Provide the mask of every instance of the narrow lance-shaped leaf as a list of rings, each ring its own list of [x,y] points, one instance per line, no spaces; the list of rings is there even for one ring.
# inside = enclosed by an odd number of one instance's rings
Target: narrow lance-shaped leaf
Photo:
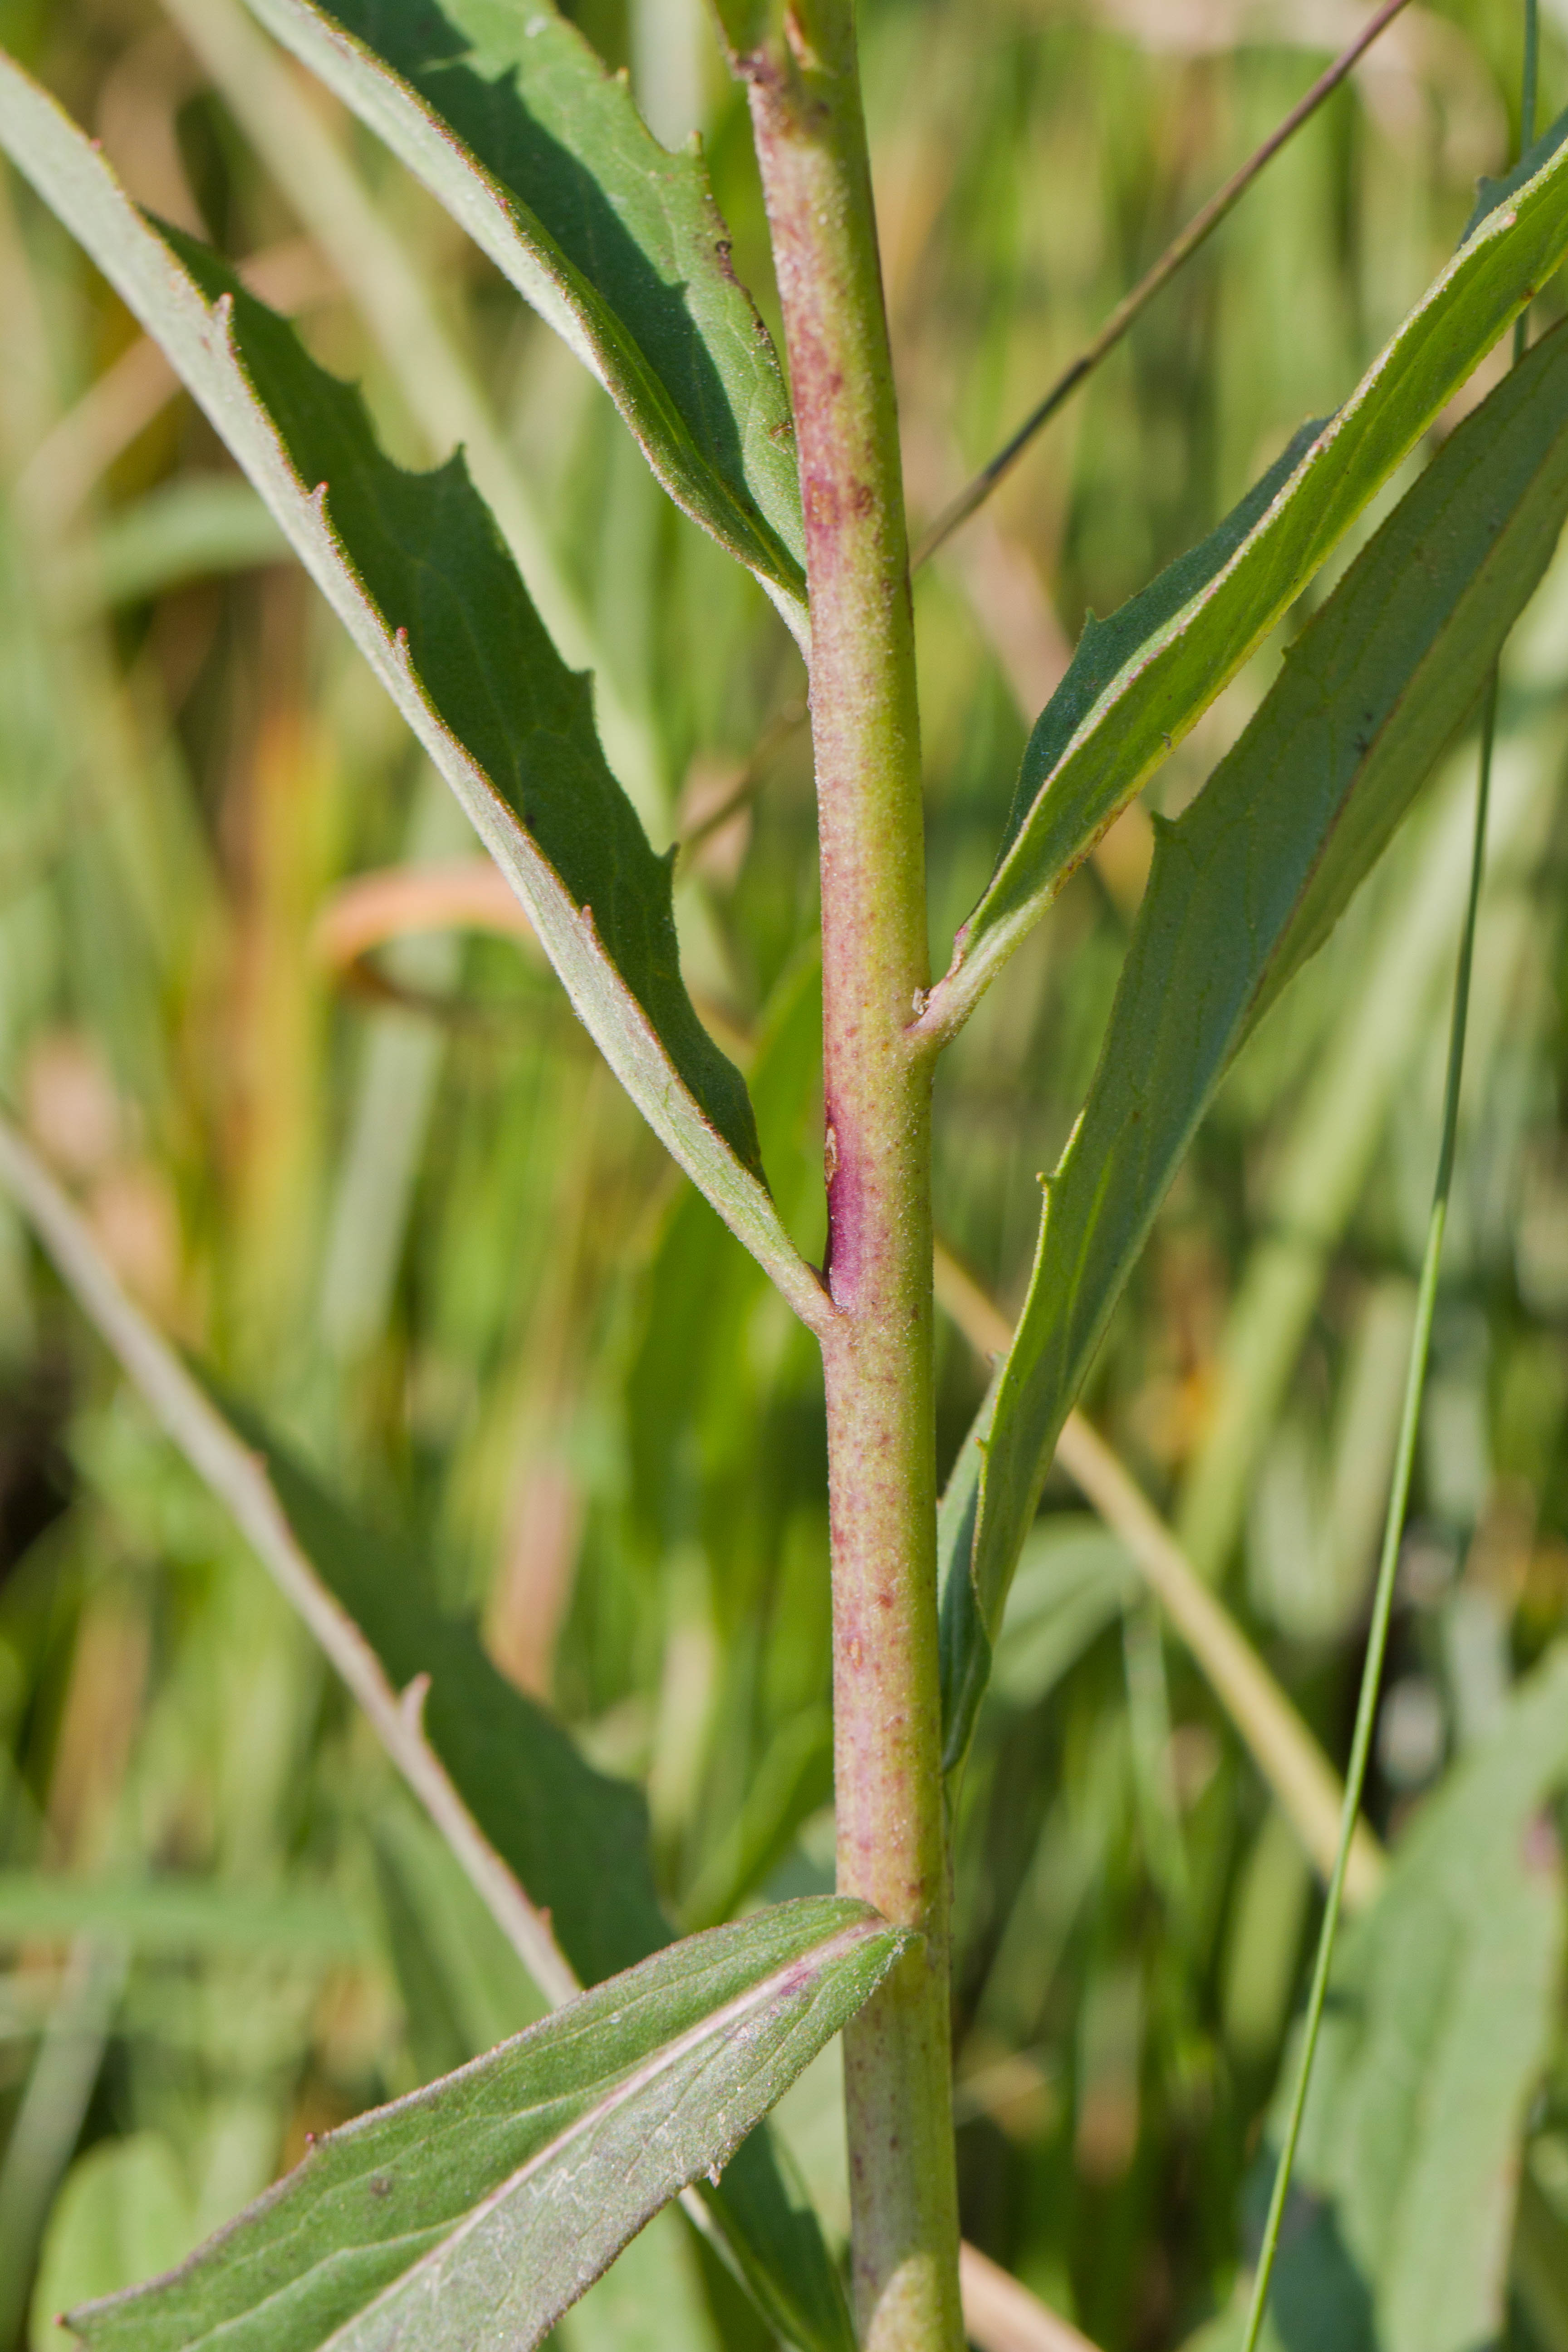
[[[289,324],[246,294],[220,259],[172,230],[158,232],[130,205],[96,150],[35,82],[0,54],[0,141],[174,364],[264,498],[294,547],[465,808],[523,904],[582,1020],[649,1123],[807,1321],[821,1317],[822,1287],[788,1239],[763,1181],[745,1085],[699,1023],[679,971],[668,863],[657,858],[598,746],[588,683],[561,664],[459,457],[430,475],[404,474],[377,447],[357,394],[313,364]]]
[[[1278,621],[1456,390],[1568,252],[1568,145],[1551,152],[1531,180],[1489,212],[1373,365],[1343,407],[1300,449],[1282,483],[1270,477],[1261,514],[1245,501],[1246,533],[1227,548],[1229,525],[1102,629],[1094,628],[1030,739],[999,864],[980,902],[958,935],[951,969],[932,992],[921,1024],[931,1034],[950,1035],[1104,830]]]
[[[1568,331],[1548,336],[1447,443],[1290,650],[1280,676],[1242,737],[1180,821],[1158,825],[1154,865],[1130,946],[1089,1098],[1049,1186],[1029,1296],[1001,1378],[985,1446],[970,1576],[948,1578],[942,1625],[950,1759],[963,1754],[989,1670],[989,1645],[1053,1448],[1165,1190],[1232,1056],[1286,980],[1323,940],[1479,691],[1508,631],[1546,567],[1568,508]]]
[[[608,74],[580,32],[545,0],[338,0],[331,11],[304,0],[249,0],[255,14],[401,157],[605,386],[671,498],[760,577],[798,634],[804,630],[803,537],[791,416],[782,373],[765,328],[730,265],[730,241],[698,152],[668,152],[639,118],[624,78]]]
[[[679,1944],[577,1999],[481,2060],[321,2139],[294,2171],[166,2279],[72,2312],[68,2322],[95,2352],[384,2352],[416,2342],[423,2352],[467,2352],[477,2343],[527,2352],[659,2207],[695,2178],[721,2168],[744,2136],[876,1988],[905,1939],[863,1904],[818,1897],[780,1906]]]

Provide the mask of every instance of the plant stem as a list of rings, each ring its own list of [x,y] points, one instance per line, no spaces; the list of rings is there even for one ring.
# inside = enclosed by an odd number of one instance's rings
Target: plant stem
[[[748,84],[784,313],[805,514],[812,637],[811,708],[820,833],[829,1289],[837,1314],[824,1339],[833,1552],[836,1784],[839,1884],[923,1939],[846,2033],[845,2062],[857,2308],[866,2352],[956,2352],[962,2342],[950,2083],[946,1834],[942,1788],[935,1577],[929,1049],[905,1034],[929,982],[919,738],[909,567],[893,390],[850,0],[794,0],[783,37],[736,61]]]

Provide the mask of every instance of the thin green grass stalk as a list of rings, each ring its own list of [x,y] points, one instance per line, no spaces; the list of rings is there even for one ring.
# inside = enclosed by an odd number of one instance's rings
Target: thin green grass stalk
[[[1493,670],[1484,708],[1470,885],[1456,980],[1445,1090],[1441,1150],[1426,1244],[1396,1456],[1346,1783],[1339,1843],[1315,1959],[1301,2053],[1283,2147],[1275,2178],[1242,2352],[1254,2352],[1260,2333],[1315,2055],[1341,1908],[1351,1841],[1360,1813],[1383,1671],[1396,1572],[1418,1430],[1455,1154],[1458,1117],[1479,901],[1483,874],[1497,705],[1497,673]]]
[[[1302,2048],[1283,2147],[1275,2176],[1242,2352],[1255,2352],[1264,2319],[1284,2211],[1315,2057],[1339,1918],[1351,1841],[1359,1816],[1385,1654],[1396,1572],[1418,1430],[1456,1149],[1458,1118],[1479,903],[1483,876],[1499,690],[1499,669],[1493,665],[1482,716],[1476,816],[1469,889],[1456,978],[1445,1090],[1441,1147],[1422,1269],[1396,1456],[1346,1783],[1340,1839],[1316,1954]],[[1538,0],[1526,0],[1521,126],[1521,154],[1533,143],[1538,80],[1539,35]],[[1513,361],[1517,366],[1527,346],[1528,309],[1514,325]]]

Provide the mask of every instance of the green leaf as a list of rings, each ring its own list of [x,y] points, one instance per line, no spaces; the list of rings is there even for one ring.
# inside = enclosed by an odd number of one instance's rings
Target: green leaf
[[[304,2352],[330,2342],[336,2352],[369,2352],[416,2341],[424,2352],[464,2352],[476,2342],[532,2347],[655,2211],[690,2180],[719,2168],[811,2058],[854,2015],[897,1957],[905,1938],[862,1904],[811,1897],[689,1939],[577,1999],[483,2059],[321,2139],[298,2168],[165,2281],[71,2312],[68,2322],[95,2352],[189,2352],[221,2342],[226,2352]]]
[[[797,632],[804,621],[803,541],[792,422],[783,376],[764,326],[730,265],[730,243],[699,152],[668,153],[641,121],[623,78],[609,75],[581,34],[546,0],[340,0],[331,11],[304,0],[248,0],[256,15],[401,157],[605,385],[671,498],[761,578]]]
[[[1102,623],[1090,612],[1068,669],[1032,731],[1005,829],[1001,853],[1004,859],[1028,821],[1044,777],[1052,773],[1099,701],[1130,663],[1216,579],[1296,469],[1328,420],[1318,419],[1300,427],[1283,453],[1206,539],[1165,567],[1155,579]]]
[[[1540,343],[1447,442],[1289,651],[1279,680],[1234,749],[1176,824],[1159,824],[1155,856],[1088,1102],[1049,1186],[1028,1299],[1002,1375],[984,1457],[970,1579],[951,1579],[943,1623],[950,1757],[963,1753],[988,1671],[988,1646],[1055,1443],[1171,1178],[1237,1049],[1288,978],[1321,942],[1479,693],[1507,633],[1547,565],[1568,505],[1568,333],[1560,329]]]
[[[667,1946],[672,1934],[653,1885],[646,1803],[639,1790],[593,1769],[562,1727],[495,1670],[470,1625],[445,1615],[427,1599],[423,1560],[404,1539],[357,1522],[313,1481],[249,1414],[227,1403],[230,1417],[261,1460],[293,1535],[332,1594],[359,1626],[395,1689],[427,1675],[424,1729],[468,1811],[534,1903],[549,1911],[555,1938],[579,1978],[592,1984]],[[780,2336],[811,2352],[847,2352],[852,2341],[847,2311],[816,2217],[763,2128],[743,2142],[718,2184],[703,2181],[699,2191],[726,2254]]]
[[[417,1562],[358,1529],[256,1431],[228,1420],[118,1285],[89,1230],[22,1138],[0,1117],[0,1173],[81,1305],[198,1476],[220,1500],[362,1706],[541,1990],[560,2000],[570,1991],[574,1973],[594,1966],[595,1936],[638,1952],[668,1937],[648,1879],[645,1811],[637,1793],[592,1773],[556,1725],[497,1678],[468,1630],[440,1617],[422,1592]],[[854,2340],[842,2288],[815,2216],[775,2156],[764,2126],[742,2146],[722,2181],[697,2191],[713,2235],[779,2335],[805,2352],[849,2352]],[[563,1906],[557,1937],[512,1873],[521,1865]]]
[[[972,1569],[983,1469],[1001,1377],[999,1366],[962,1444],[939,1501],[937,1523],[939,1651],[943,1729],[943,1771],[952,1772],[963,1762],[993,1664],[992,1626],[976,1610]]]
[[[100,2140],[72,2165],[55,2200],[40,2252],[31,2310],[30,2339],[36,2352],[63,2352],[65,2341],[57,2316],[68,2305],[113,2294],[183,2260],[201,2234],[192,2192],[173,2144],[159,2131],[142,2130],[125,2137]]]
[[[957,938],[951,970],[933,992],[924,1021],[932,1034],[950,1034],[1110,824],[1268,634],[1448,399],[1568,251],[1568,146],[1553,152],[1526,184],[1484,219],[1366,373],[1347,403],[1297,455],[1294,467],[1232,551],[1215,539],[1184,561],[1197,581],[1175,611],[1163,580],[1089,641],[1030,739],[1004,851],[986,891]]]
[[[1468,2352],[1500,2340],[1521,2137],[1530,2100],[1552,2046],[1563,1947],[1563,1885],[1556,1843],[1539,1810],[1568,1778],[1568,1650],[1561,1646],[1517,1689],[1494,1733],[1462,1759],[1405,1835],[1376,1905],[1346,1932],[1333,1970],[1296,2167],[1294,2200],[1276,2268],[1264,2347],[1321,2346],[1327,2352]],[[1282,2097],[1288,2099],[1297,2061],[1291,2051],[1281,2072]]]
[[[822,1287],[789,1241],[762,1179],[752,1117],[743,1081],[700,1026],[679,972],[668,861],[657,858],[593,731],[590,683],[562,665],[459,457],[430,475],[404,474],[377,447],[357,393],[316,367],[288,324],[244,292],[222,261],[173,230],[155,232],[127,201],[97,151],[36,83],[0,54],[0,141],[166,353],[221,434],[466,810],[525,908],[580,1016],[649,1123],[807,1321],[821,1318]]]

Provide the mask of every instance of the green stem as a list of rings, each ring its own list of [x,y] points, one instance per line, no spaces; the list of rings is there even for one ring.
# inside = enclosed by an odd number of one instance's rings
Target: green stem
[[[1346,1782],[1339,1843],[1314,1964],[1302,2044],[1283,2147],[1273,2185],[1243,2350],[1255,2352],[1265,2312],[1322,2017],[1352,1834],[1361,1809],[1385,1654],[1396,1572],[1414,1462],[1453,1169],[1477,915],[1483,872],[1497,703],[1497,672],[1493,669],[1483,714],[1479,771],[1469,891],[1455,985],[1445,1092],[1441,1149],[1423,1262],[1396,1455]]]
[[[847,2032],[845,2049],[856,2302],[866,2352],[956,2352],[961,2344],[948,2012],[948,1864],[942,1786],[935,1575],[929,1048],[906,1034],[929,981],[919,733],[908,554],[895,404],[850,0],[794,0],[781,38],[742,55],[775,257],[792,383],[805,528],[811,625],[811,713],[820,830],[829,1287],[837,1314],[824,1339],[834,1584],[836,1794],[839,1886],[921,1933],[921,1941]]]

